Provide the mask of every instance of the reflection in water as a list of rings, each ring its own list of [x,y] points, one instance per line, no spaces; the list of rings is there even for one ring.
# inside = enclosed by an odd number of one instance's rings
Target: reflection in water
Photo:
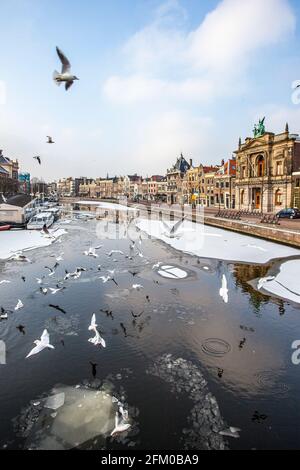
[[[300,418],[300,382],[298,370],[291,362],[291,344],[299,338],[300,318],[297,306],[259,293],[248,282],[265,276],[270,266],[234,265],[215,260],[199,259],[178,252],[158,241],[136,239],[136,243],[144,258],[138,256],[129,239],[111,240],[106,238],[115,230],[112,222],[74,219],[66,228],[68,232],[59,243],[30,253],[33,264],[12,262],[0,264],[0,279],[12,281],[0,287],[1,307],[10,312],[7,319],[0,322],[0,340],[5,345],[6,359],[0,367],[0,447],[18,448],[43,446],[122,449],[133,447],[143,449],[221,448],[245,449],[260,448],[298,448],[300,432],[296,432]],[[121,402],[130,404],[128,411],[132,426],[128,434],[111,439],[110,434],[115,425],[115,405],[105,400],[103,393],[117,397]],[[50,354],[40,355],[25,363],[25,357],[32,343],[45,328],[49,330],[55,350]],[[90,344],[88,327],[93,313],[97,315],[97,322],[107,345],[105,351]],[[57,410],[45,409],[43,399],[54,394],[53,387],[66,395],[66,403]],[[180,279],[162,277],[157,273],[159,266],[173,266],[187,273],[187,277]],[[93,421],[93,396],[100,391],[103,416],[97,423]],[[229,304],[224,304],[218,293],[224,272],[228,280]],[[53,256],[63,252],[64,256],[52,277],[44,276],[46,266],[53,266]],[[83,424],[86,418],[88,424],[82,433],[68,436],[67,427]],[[218,434],[231,427],[242,429],[237,439]],[[89,247],[101,245],[96,259],[82,255]],[[79,266],[83,268],[80,278],[64,280],[67,271],[72,274]],[[113,269],[116,282],[103,283],[99,277],[109,275]],[[48,289],[47,295],[39,295],[36,278],[43,280],[41,286]],[[125,255],[116,257],[116,262],[105,254],[118,249]],[[59,282],[65,289],[54,296],[49,293]],[[22,299],[25,308],[15,312],[16,298]],[[12,419],[17,416],[18,434],[12,424]],[[144,289],[132,290],[133,283],[142,285]],[[94,381],[83,382],[86,376]],[[73,384],[85,383],[76,389]],[[269,416],[264,421],[260,415]]]

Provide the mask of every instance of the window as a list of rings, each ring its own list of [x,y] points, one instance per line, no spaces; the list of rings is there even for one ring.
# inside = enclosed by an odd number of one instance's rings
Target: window
[[[244,205],[244,193],[245,195],[244,190],[242,190],[240,196],[240,201],[241,205]]]
[[[277,206],[281,206],[283,202],[283,196],[281,191],[279,190],[277,190],[275,194],[275,205]]]
[[[283,162],[281,161],[277,161],[276,164],[276,176],[282,176],[283,174]]]
[[[263,177],[264,175],[265,165],[264,158],[263,156],[259,156],[257,162],[257,176],[259,177]]]
[[[241,169],[241,178],[245,178],[246,176],[246,166],[242,166]]]
[[[296,180],[295,187],[299,188],[300,186],[300,178],[297,178]]]

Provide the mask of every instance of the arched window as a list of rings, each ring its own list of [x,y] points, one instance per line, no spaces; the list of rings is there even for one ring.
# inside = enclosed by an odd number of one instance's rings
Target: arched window
[[[265,163],[264,158],[262,155],[258,157],[257,162],[257,176],[259,177],[263,177],[264,175],[265,167]]]

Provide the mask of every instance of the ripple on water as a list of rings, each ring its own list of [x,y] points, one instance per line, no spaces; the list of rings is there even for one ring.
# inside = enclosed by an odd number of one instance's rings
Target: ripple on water
[[[226,341],[222,339],[216,338],[208,338],[203,342],[201,347],[203,352],[208,355],[215,357],[222,357],[229,353],[231,350],[231,345]]]
[[[264,391],[271,387],[272,387],[272,392],[276,396],[280,396],[285,395],[289,393],[290,389],[289,385],[286,384],[280,381],[278,377],[278,373],[274,372],[276,371],[263,371],[256,374],[255,373],[256,380],[259,386]]]

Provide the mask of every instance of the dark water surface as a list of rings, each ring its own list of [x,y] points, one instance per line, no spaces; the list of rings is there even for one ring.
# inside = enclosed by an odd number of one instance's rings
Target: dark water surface
[[[86,221],[74,221],[65,227],[68,232],[59,243],[29,252],[32,264],[10,262],[0,263],[0,280],[7,279],[12,283],[0,286],[0,306],[13,310],[19,298],[24,304],[24,308],[10,315],[8,320],[0,322],[0,337],[7,345],[7,365],[0,365],[0,447],[17,448],[31,446],[18,428],[18,418],[23,410],[41,397],[48,395],[56,384],[72,386],[93,381],[91,362],[98,364],[96,378],[102,381],[109,380],[120,394],[124,393],[135,424],[124,445],[107,439],[107,447],[126,448],[128,443],[135,448],[148,449],[183,449],[185,431],[190,425],[188,418],[194,403],[184,386],[175,391],[167,381],[153,374],[153,369],[162,356],[170,353],[174,359],[181,358],[196,367],[206,379],[209,392],[216,398],[225,425],[241,428],[240,439],[224,438],[225,445],[231,449],[257,449],[300,448],[300,366],[293,365],[291,344],[300,337],[300,309],[295,305],[259,294],[247,282],[266,273],[268,266],[251,266],[197,258],[177,252],[159,241],[145,240],[136,244],[145,257],[135,256],[133,261],[118,254],[108,257],[106,253],[113,249],[119,249],[130,255],[129,240],[99,240],[96,235],[97,221]],[[55,295],[40,293],[36,278],[45,275],[44,286],[53,287],[65,274],[65,268],[72,273],[78,265],[87,268],[78,279],[65,281],[66,290]],[[158,261],[181,268],[188,273],[188,278],[181,280],[162,279],[152,267]],[[32,347],[32,342],[40,337],[44,328],[48,329],[55,350],[45,350],[33,357],[24,359]],[[93,313],[97,314],[97,322],[107,345],[106,349],[97,348],[87,341],[92,336],[88,328]],[[219,294],[222,276],[225,272],[229,282],[229,304],[224,304]],[[63,258],[53,277],[49,277],[45,266],[54,266],[55,258],[63,251]],[[118,287],[112,282],[103,284],[99,277],[107,274],[107,269],[114,269]],[[95,259],[82,254],[84,250],[100,244],[105,245],[97,251],[99,258]],[[58,305],[66,311],[65,315],[49,307],[49,303]],[[25,336],[16,328],[20,323],[25,326]],[[132,289],[132,284],[141,284],[144,288],[138,291]],[[143,314],[134,321],[131,311]],[[111,317],[99,309],[112,311]],[[129,271],[139,272],[134,278]],[[101,273],[96,267],[101,264]]]

